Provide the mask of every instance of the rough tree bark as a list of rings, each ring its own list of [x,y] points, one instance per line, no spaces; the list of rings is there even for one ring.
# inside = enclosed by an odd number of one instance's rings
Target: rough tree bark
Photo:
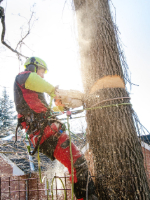
[[[125,81],[127,78],[126,71],[123,67],[123,63],[121,57],[114,26],[111,16],[108,0],[74,0],[77,19],[78,34],[81,62],[81,69],[83,84],[85,92],[88,96],[86,100],[86,107],[91,107],[95,104],[102,106],[116,104],[115,106],[106,107],[102,109],[88,110],[86,114],[87,126],[87,134],[90,150],[92,150],[94,158],[94,166],[96,174],[96,186],[99,199],[110,199],[114,200],[119,199],[131,199],[150,200],[150,194],[147,177],[144,167],[143,156],[140,142],[137,136],[137,129],[135,126],[132,107],[126,103],[130,103],[129,95],[125,87]],[[104,102],[101,104],[97,104],[102,101]]]

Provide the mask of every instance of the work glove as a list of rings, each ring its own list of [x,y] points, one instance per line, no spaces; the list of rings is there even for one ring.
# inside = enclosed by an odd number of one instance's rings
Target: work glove
[[[56,106],[52,108],[54,112],[64,112],[64,107],[62,106]]]

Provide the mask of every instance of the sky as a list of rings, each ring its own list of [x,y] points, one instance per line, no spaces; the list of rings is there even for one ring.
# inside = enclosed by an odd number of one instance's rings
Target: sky
[[[122,43],[126,59],[129,69],[131,76],[131,82],[140,86],[135,86],[133,84],[131,90],[129,90],[132,104],[134,109],[138,116],[142,124],[150,131],[150,122],[149,118],[150,106],[150,94],[149,90],[150,82],[150,61],[149,63],[150,55],[150,11],[149,13],[150,7],[150,0],[141,0],[143,1],[137,0],[113,0],[112,2],[116,9],[116,22],[120,32],[120,36]]]
[[[21,38],[21,34],[23,29],[23,34],[29,29],[27,24],[33,11],[35,12],[30,24],[32,28],[29,35],[24,41],[25,45],[22,46],[21,53],[27,56],[36,56],[42,58],[47,64],[49,68],[49,72],[46,76],[46,80],[55,86],[58,85],[62,89],[76,89],[82,91],[82,86],[80,74],[80,62],[77,44],[77,31],[75,27],[75,14],[72,8],[71,0],[21,0],[4,0],[1,4],[5,10],[6,20],[5,18],[6,26],[6,32],[5,39],[14,49]],[[114,18],[119,30],[119,35],[129,69],[131,78],[131,82],[139,86],[128,87],[133,107],[143,125],[150,131],[149,113],[150,111],[150,91],[149,93],[150,77],[149,63],[150,53],[150,4],[150,0],[111,0],[110,3]],[[11,98],[13,98],[13,84],[16,74],[24,70],[23,64],[25,59],[18,60],[17,56],[1,44],[0,45],[0,90],[2,90],[3,86],[7,87]],[[0,32],[2,31],[2,27],[0,25]]]

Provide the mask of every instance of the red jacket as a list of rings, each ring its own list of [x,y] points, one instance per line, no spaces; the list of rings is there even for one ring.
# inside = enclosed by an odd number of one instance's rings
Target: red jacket
[[[46,112],[48,108],[48,105],[46,101],[43,93],[36,92],[25,88],[25,83],[29,76],[32,72],[28,71],[24,71],[24,72],[18,74],[16,77],[14,85],[14,99],[16,107],[16,109],[18,113],[23,115],[27,115],[30,113],[37,113]]]

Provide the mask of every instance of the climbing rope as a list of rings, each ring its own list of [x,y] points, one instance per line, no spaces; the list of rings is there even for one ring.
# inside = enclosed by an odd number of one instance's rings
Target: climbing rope
[[[71,113],[70,114],[68,110],[67,118],[67,122],[69,135],[70,149],[71,164],[71,179],[72,185],[71,196],[71,200],[73,200],[74,190],[74,176],[73,161],[72,149],[71,138],[70,129],[69,116]]]
[[[103,106],[95,107],[85,108],[80,110],[76,110],[70,111],[71,113],[70,117],[72,114],[78,114],[84,111],[89,110],[101,109],[111,107],[116,107],[128,105],[133,105],[130,103],[121,103],[119,104],[112,104]],[[79,116],[81,117],[69,118],[72,119],[84,117],[86,116]],[[67,120],[67,118],[61,118],[63,119],[58,119],[61,120]],[[60,115],[59,113],[58,115]]]
[[[64,190],[64,200],[67,200],[67,196],[65,187],[63,182],[61,178],[54,176],[52,180],[51,186],[51,190],[52,200],[53,200],[53,183],[55,178],[58,178],[60,180]]]
[[[39,148],[41,146],[38,146],[38,152],[37,156],[38,164],[39,175],[40,179],[40,183],[42,183],[42,179],[41,170],[40,161]]]

